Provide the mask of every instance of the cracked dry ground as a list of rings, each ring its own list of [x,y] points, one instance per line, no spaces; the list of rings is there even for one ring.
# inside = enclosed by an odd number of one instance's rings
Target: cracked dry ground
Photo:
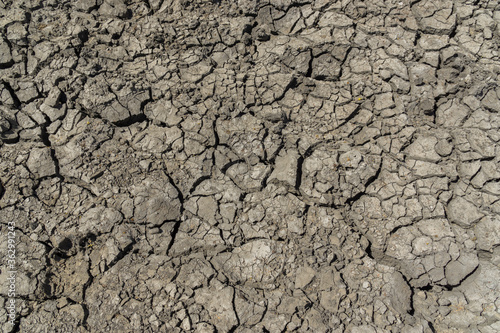
[[[500,57],[500,6],[497,1],[435,0],[370,1],[284,0],[257,1],[117,0],[0,0],[0,255],[7,258],[7,222],[16,221],[18,317],[15,327],[7,323],[7,272],[2,261],[0,311],[3,332],[344,332],[361,333],[500,332]]]

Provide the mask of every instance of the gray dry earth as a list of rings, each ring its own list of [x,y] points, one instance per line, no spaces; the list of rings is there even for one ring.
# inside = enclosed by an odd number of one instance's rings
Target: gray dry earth
[[[397,333],[458,332],[500,332],[500,6],[497,1],[433,0],[370,1],[284,0],[192,0],[80,0],[76,1],[0,0],[0,219],[2,260],[7,256],[7,222],[17,222],[18,322],[13,328],[6,321],[6,269],[2,261],[0,311],[3,332],[307,332]]]

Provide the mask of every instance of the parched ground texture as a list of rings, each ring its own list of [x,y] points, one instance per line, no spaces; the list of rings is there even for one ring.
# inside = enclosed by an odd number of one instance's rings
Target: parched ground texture
[[[80,0],[76,1],[0,0],[0,227],[1,231],[0,318],[3,332],[344,332],[361,333],[500,332],[500,6],[497,1],[435,0],[267,0]],[[7,323],[7,234],[9,221],[16,222],[17,320],[14,326]]]

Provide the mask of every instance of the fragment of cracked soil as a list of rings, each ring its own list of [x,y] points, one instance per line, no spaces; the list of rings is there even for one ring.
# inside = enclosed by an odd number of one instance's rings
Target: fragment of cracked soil
[[[6,270],[0,271],[0,317],[2,332],[306,332],[500,332],[500,254],[499,119],[500,102],[498,46],[500,13],[495,2],[431,1],[406,2],[250,1],[160,1],[80,0],[72,2],[0,0],[0,199],[0,228],[4,236],[15,221],[16,269],[16,319],[11,326],[5,305],[9,302]],[[1,237],[0,253],[7,258],[9,239]]]

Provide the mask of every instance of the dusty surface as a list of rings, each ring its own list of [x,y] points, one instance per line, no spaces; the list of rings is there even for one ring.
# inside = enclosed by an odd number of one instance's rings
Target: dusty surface
[[[0,311],[3,332],[350,332],[355,333],[500,332],[500,57],[500,7],[497,1],[433,0],[372,1],[282,0],[261,1],[113,0],[44,1],[38,0],[0,0],[0,254],[6,259],[8,221],[16,221],[18,315],[15,327],[7,324],[6,268],[2,261]]]

